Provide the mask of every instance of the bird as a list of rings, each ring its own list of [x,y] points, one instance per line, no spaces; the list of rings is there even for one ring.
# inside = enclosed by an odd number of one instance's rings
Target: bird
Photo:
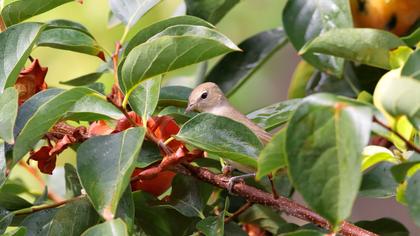
[[[233,106],[230,103],[222,91],[217,84],[210,82],[206,82],[199,85],[194,89],[192,91],[189,97],[186,112],[193,111],[210,113],[215,115],[220,116],[226,117],[241,123],[248,127],[260,140],[263,144],[267,144],[271,139],[272,135],[256,124],[239,111]]]
[[[260,140],[265,145],[272,139],[272,135],[256,124],[239,111],[234,106],[233,107],[217,84],[210,82],[205,82],[193,89],[188,99],[188,104],[185,112],[195,111],[200,112],[210,113],[214,115],[226,117],[241,123],[250,129]],[[238,170],[248,174],[232,177],[230,178],[228,190],[232,194],[233,185],[239,180],[248,177],[255,177],[255,169],[232,161],[226,161],[229,165]],[[269,177],[272,187],[274,198],[278,197],[270,175]]]

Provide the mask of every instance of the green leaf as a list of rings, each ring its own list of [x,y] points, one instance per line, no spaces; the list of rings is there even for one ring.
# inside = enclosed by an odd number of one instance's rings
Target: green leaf
[[[188,218],[182,215],[176,211],[172,209],[164,208],[157,206],[152,206],[148,203],[150,203],[158,200],[151,195],[145,192],[138,191],[133,193],[133,197],[135,205],[136,225],[143,231],[148,235],[191,235],[193,232],[188,232],[187,228],[192,224],[193,224],[197,221],[193,218]]]
[[[19,0],[11,3],[5,6],[1,13],[5,23],[8,26],[13,25],[23,21],[31,17],[48,11],[68,2],[72,2],[75,0],[47,0],[49,1],[41,0]]]
[[[213,24],[217,24],[240,0],[185,0],[187,10],[187,14],[199,17]]]
[[[254,111],[248,114],[247,117],[257,124],[261,127],[267,130],[272,130],[286,123],[291,117],[293,113],[301,103],[301,99],[291,99],[268,106]]]
[[[69,203],[62,207],[58,209],[54,216],[52,220],[48,231],[47,236],[61,235],[78,236],[82,234],[85,230],[94,225],[98,222],[99,218],[93,207],[91,205],[88,199],[84,198]]]
[[[399,163],[399,161],[389,149],[379,146],[375,146],[371,145],[373,146],[368,146],[364,148],[362,154],[363,158],[362,163],[362,171],[364,171],[371,167],[380,162],[384,162],[384,161],[396,164],[397,163]]]
[[[347,28],[352,27],[352,20],[349,2],[346,0],[326,0],[321,1],[289,0],[286,5],[283,11],[282,21],[289,39],[296,50],[300,50],[307,42],[315,38],[323,33],[336,28]],[[331,57],[331,56],[308,53],[302,57],[309,63],[320,70],[328,72],[340,77],[343,72],[344,60],[339,58]]]
[[[5,182],[6,182],[7,178],[6,174],[7,168],[6,150],[5,144],[3,140],[0,140],[0,190]]]
[[[37,46],[43,46],[66,50],[82,53],[95,56],[102,56],[102,48],[98,44],[91,34],[86,30],[81,30],[80,25],[78,24],[74,26],[74,22],[66,21],[62,27],[58,24],[63,22],[53,22],[53,25],[46,28],[41,34],[37,42]]]
[[[380,198],[384,198],[391,197],[395,195],[395,191],[398,185],[395,181],[391,173],[391,168],[395,165],[388,162],[383,162],[378,164],[371,169],[364,173],[362,181],[359,192],[359,196],[367,197]]]
[[[401,38],[408,46],[413,47],[420,42],[420,28],[417,28],[416,30],[409,35],[405,36]]]
[[[115,216],[115,218],[119,218],[123,220],[126,226],[129,235],[133,235],[134,218],[135,210],[133,198],[132,193],[131,186],[127,186],[127,187],[122,196],[118,204],[118,207]]]
[[[4,236],[27,236],[27,229],[24,227],[19,227],[15,229],[7,232],[1,235]]]
[[[115,220],[107,221],[105,222],[94,226],[85,231],[82,235],[83,236],[128,236],[127,227],[125,223],[120,219],[113,219]]]
[[[292,117],[287,127],[286,148],[289,172],[293,183],[310,207],[330,221],[333,226],[337,226],[340,222],[349,216],[360,185],[361,177],[361,155],[363,147],[367,145],[369,140],[372,115],[369,107],[354,100],[339,97],[329,94],[317,94],[305,98]]]
[[[150,141],[145,140],[143,143],[142,147],[137,159],[136,163],[136,167],[141,168],[147,167],[148,166],[158,161],[162,160],[162,155],[161,157],[160,151],[156,144]]]
[[[356,97],[359,92],[358,86],[355,86],[354,81],[349,78],[347,72],[342,76],[345,77],[341,79],[335,76],[319,71],[315,71],[310,79],[307,84],[306,90],[306,94],[323,93],[332,93],[338,95],[349,97]]]
[[[185,108],[178,107],[172,106],[166,106],[157,114],[160,116],[166,115],[170,116],[175,119],[175,120],[178,124],[182,124],[189,120],[191,118],[196,114],[195,112],[191,112],[185,113]]]
[[[139,127],[126,130],[126,131],[111,135],[101,136],[91,138],[80,145],[77,152],[77,168],[79,177],[81,182],[96,210],[106,219],[114,218],[118,203],[124,191],[127,187],[130,181],[130,177],[135,166],[135,161],[139,152],[145,133],[145,128]]]
[[[45,26],[39,23],[23,23],[18,25],[10,27],[4,32],[0,33],[0,66],[3,70],[0,70],[0,92],[2,92],[5,88],[13,86],[16,81],[20,71],[23,67],[30,53],[32,48],[40,33]]]
[[[389,218],[380,218],[375,220],[369,221],[359,221],[354,224],[362,228],[382,236],[409,236],[409,232],[405,226],[399,222],[393,219]]]
[[[2,189],[2,191],[0,191],[0,206],[10,211],[17,210],[29,207],[33,206],[32,205],[32,204],[26,200],[14,193],[10,193],[10,192],[4,190],[4,186]]]
[[[291,233],[282,234],[282,236],[321,236],[326,235],[322,233],[322,232],[314,230],[297,230],[299,231],[289,232]]]
[[[14,214],[5,209],[1,207],[0,208],[0,234],[4,235],[3,234],[6,230],[7,228],[12,222]]]
[[[201,113],[184,124],[175,139],[178,139],[208,152],[216,154],[226,159],[228,159],[243,165],[256,169],[257,165],[256,157],[258,157],[259,153],[262,148],[262,144],[256,135],[244,125],[228,118],[214,115],[207,113]]]
[[[67,163],[64,165],[65,175],[66,195],[69,198],[75,197],[81,195],[82,191],[82,187],[79,180],[77,173],[77,171],[73,165]]]
[[[395,69],[403,66],[407,60],[410,55],[413,51],[414,50],[407,46],[401,46],[396,49],[390,51],[390,56],[389,63],[391,68]]]
[[[160,92],[159,103],[159,105],[166,105],[164,106],[170,105],[184,107],[186,106],[188,102],[188,98],[192,91],[192,89],[188,87],[178,86],[166,86],[168,87],[163,87]]]
[[[412,53],[409,57],[402,69],[401,74],[401,75],[414,78],[418,80],[420,80],[420,49],[418,49]]]
[[[55,28],[66,28],[78,30],[85,33],[93,38],[93,37],[87,28],[83,25],[77,22],[69,20],[63,19],[57,19],[48,22],[48,29]]]
[[[193,25],[202,26],[210,28],[213,28],[214,26],[207,22],[199,18],[191,16],[178,16],[180,17],[175,17],[159,21],[141,30],[135,35],[132,38],[128,43],[124,51],[124,55],[128,55],[129,52],[135,47],[145,42],[152,37],[167,28],[172,26],[179,25]]]
[[[227,198],[226,197],[224,210],[222,212],[219,216],[211,216],[206,218],[202,220],[196,224],[196,228],[205,235],[208,236],[223,236],[224,234],[224,221],[226,212],[229,207],[229,198]]]
[[[101,72],[92,72],[94,73],[90,73],[67,81],[60,81],[59,83],[61,84],[75,86],[82,86],[90,84],[95,82],[105,73]]]
[[[170,207],[176,210],[185,216],[190,217],[197,217],[204,218],[204,209],[208,200],[213,189],[211,185],[202,182],[193,177],[184,175],[176,175],[173,181],[171,194],[168,202],[159,205]]]
[[[75,119],[86,118],[86,120],[97,118],[113,117],[117,118],[120,117],[116,108],[107,102],[96,92],[90,89],[82,87],[78,87],[69,90],[53,89],[46,90],[39,93],[32,97],[21,106],[19,110],[16,125],[15,134],[18,134],[13,151],[13,164],[17,163],[43,136],[49,129],[53,127],[55,123],[64,117],[71,119]]]
[[[420,160],[416,161],[411,161],[402,163],[398,165],[394,165],[391,169],[392,174],[395,180],[400,183],[404,182],[406,178],[408,172],[412,167],[417,165],[420,164]]]
[[[159,0],[144,0],[140,1],[136,0],[109,0],[111,10],[117,19],[118,18],[121,22],[123,22],[127,27],[131,27],[146,13],[158,3],[161,1]]]
[[[48,235],[48,232],[51,226],[52,221],[55,215],[58,211],[58,208],[50,208],[52,209],[48,209],[36,212],[29,215],[22,221],[21,226],[25,227],[30,236],[43,236]]]
[[[121,71],[120,86],[127,96],[144,80],[180,68],[203,61],[228,52],[239,50],[236,45],[223,35],[214,30],[201,26],[179,25],[167,28],[154,36],[146,42],[134,48],[127,56]]]
[[[420,226],[420,201],[419,203],[420,195],[420,171],[417,171],[414,175],[410,177],[405,194],[406,199],[411,218],[413,219],[414,223],[418,226]]]
[[[312,77],[315,72],[315,68],[305,61],[301,60],[297,66],[293,74],[288,90],[288,97],[289,99],[296,98],[302,98],[306,96],[306,88],[307,84]]]
[[[0,138],[6,141],[7,143],[12,144],[14,143],[13,131],[18,109],[18,92],[13,88],[6,88],[0,96]]]
[[[259,179],[284,167],[287,165],[286,160],[287,159],[286,154],[285,148],[286,128],[284,128],[275,135],[273,137],[270,141],[263,149],[260,154],[258,158],[258,169],[256,174],[256,178]]]
[[[406,115],[410,122],[418,129],[420,129],[420,107],[412,104],[420,104],[420,94],[417,92],[420,91],[420,80],[417,80],[405,77],[401,78],[397,73],[397,71],[390,71],[382,77],[377,85],[373,95],[374,97],[374,103],[380,110],[384,109],[388,113],[394,117],[397,117],[402,115]]]
[[[390,50],[395,49],[406,44],[393,34],[389,32],[375,29],[349,28],[347,29],[335,29],[327,32],[319,36],[307,44],[300,50],[299,54],[314,53],[320,53],[340,57],[360,63],[369,65],[385,69],[391,69],[390,60]]]
[[[287,38],[283,30],[278,28],[262,32],[252,36],[238,45],[243,51],[230,53],[220,60],[212,69],[206,77],[206,81],[214,82],[229,96],[236,92],[272,55],[286,44]]]
[[[132,93],[128,100],[131,108],[139,115],[142,117],[143,124],[146,124],[148,119],[153,113],[158,103],[161,84],[163,78],[158,78],[156,79],[143,81],[140,85],[135,88]]]

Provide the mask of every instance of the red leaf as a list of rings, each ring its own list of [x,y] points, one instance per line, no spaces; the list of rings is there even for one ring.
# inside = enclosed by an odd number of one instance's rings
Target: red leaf
[[[158,173],[157,173],[156,177],[149,179],[140,179],[136,181],[131,182],[132,191],[142,190],[143,191],[150,193],[155,196],[159,196],[165,192],[171,185],[173,179],[176,174],[174,172],[170,171],[163,171]],[[132,176],[136,176],[140,174],[143,170],[144,169],[136,168],[134,171]]]
[[[101,120],[93,122],[88,128],[88,130],[87,132],[89,137],[93,136],[106,135],[111,134],[114,130],[114,129],[108,126],[106,122],[107,121]]]
[[[54,147],[50,150],[49,155],[51,156],[60,154],[61,152],[65,150],[68,146],[76,141],[75,138],[71,137],[67,135],[64,135],[64,137],[58,141]]]
[[[120,132],[132,127],[133,127],[132,123],[125,117],[124,117],[120,119],[119,119],[115,128],[114,133]],[[135,112],[131,111],[127,113],[128,114],[131,120],[135,123],[140,126],[142,126],[141,116],[140,118]]]
[[[265,236],[265,230],[261,229],[258,225],[252,224],[251,224],[245,223],[242,228],[248,233],[248,236]]]
[[[19,91],[19,105],[20,105],[32,96],[37,93],[43,90],[47,89],[47,85],[45,82],[45,77],[47,73],[48,69],[47,67],[41,67],[39,63],[38,59],[35,59],[30,66],[26,68],[21,71],[15,84],[15,88]]]
[[[51,175],[56,165],[56,155],[51,155],[49,154],[52,149],[51,147],[47,146],[43,146],[37,151],[36,152],[32,151],[30,152],[30,156],[28,160],[28,161],[32,159],[38,162],[38,167],[41,172],[46,174],[50,174]]]

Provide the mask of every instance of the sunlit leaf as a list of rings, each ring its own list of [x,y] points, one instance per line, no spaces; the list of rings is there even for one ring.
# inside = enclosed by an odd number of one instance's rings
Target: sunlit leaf
[[[285,147],[286,127],[279,132],[275,135],[273,137],[270,141],[263,149],[260,154],[258,158],[258,170],[256,176],[257,179],[261,179],[264,176],[270,174],[287,165],[286,160],[287,159],[286,154]]]
[[[98,235],[107,236],[128,236],[127,227],[125,223],[120,219],[114,219],[114,220],[103,222],[105,223],[98,224],[90,228],[83,233],[82,236],[100,236]]]
[[[13,88],[7,88],[0,96],[0,139],[2,139],[10,144],[14,143],[13,131],[18,109],[18,95],[17,91]]]
[[[362,164],[362,171],[364,171],[372,166],[373,166],[378,163],[384,161],[394,163],[394,164],[399,162],[398,160],[390,150],[386,148],[379,146],[368,146],[364,148],[362,153],[363,157]]]
[[[415,79],[420,80],[420,50],[418,49],[412,53],[409,57],[402,69],[401,74],[404,76],[415,78]]]
[[[199,17],[213,24],[217,24],[240,0],[185,0],[187,10],[187,14]]]
[[[129,98],[129,102],[130,106],[137,114],[141,116],[144,125],[153,113],[158,103],[162,78],[157,78],[159,79],[147,80],[145,81],[135,88]]]
[[[146,13],[157,4],[161,1],[159,0],[109,0],[110,7],[112,11],[116,18],[117,18],[130,28]]]

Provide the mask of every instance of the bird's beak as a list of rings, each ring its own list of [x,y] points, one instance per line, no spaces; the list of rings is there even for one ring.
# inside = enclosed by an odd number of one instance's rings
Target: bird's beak
[[[184,113],[188,113],[192,111],[193,111],[194,107],[194,104],[188,104],[187,108],[186,108]]]

